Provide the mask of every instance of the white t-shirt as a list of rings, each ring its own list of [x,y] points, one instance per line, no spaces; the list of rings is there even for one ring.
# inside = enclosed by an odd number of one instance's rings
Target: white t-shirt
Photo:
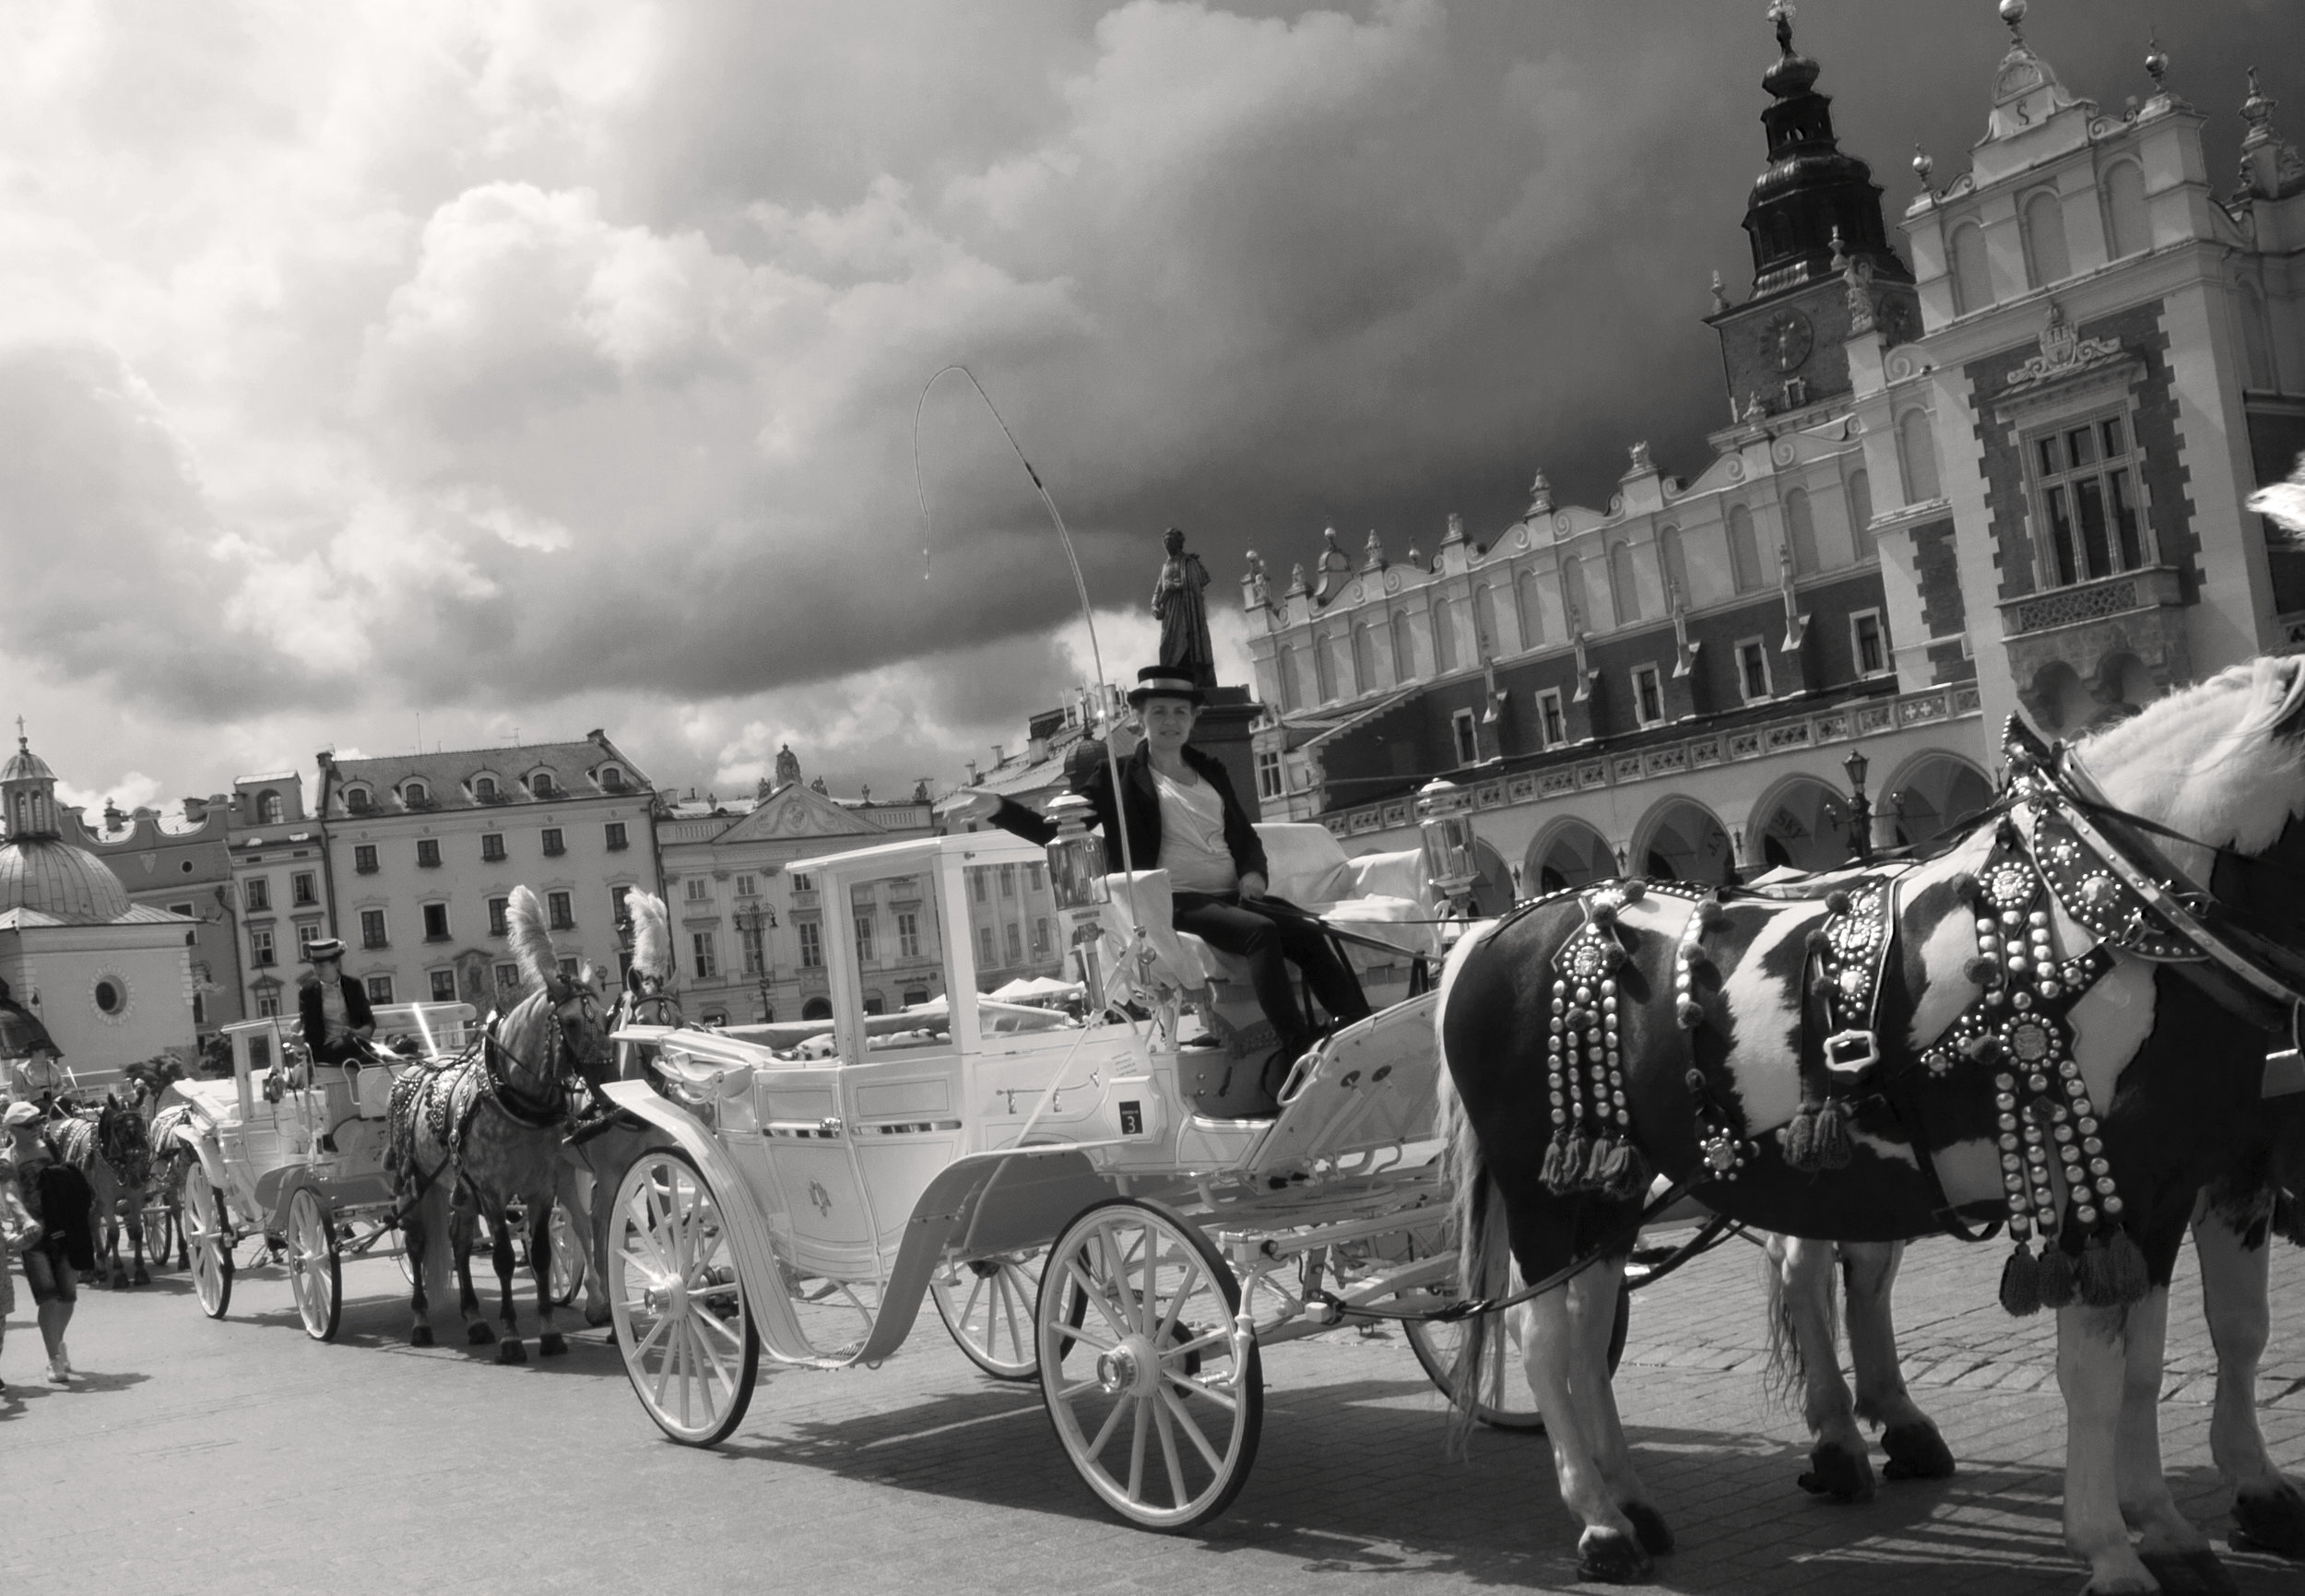
[[[1213,893],[1230,893],[1237,888],[1239,879],[1224,837],[1223,801],[1210,782],[1197,779],[1188,787],[1156,772],[1152,773],[1159,798],[1163,830],[1159,865],[1169,873],[1172,889]]]

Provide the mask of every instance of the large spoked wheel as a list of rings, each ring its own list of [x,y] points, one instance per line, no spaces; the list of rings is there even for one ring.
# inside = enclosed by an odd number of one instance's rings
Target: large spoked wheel
[[[555,1201],[550,1212],[548,1231],[550,1266],[547,1284],[552,1301],[557,1306],[571,1304],[581,1289],[587,1271],[585,1222],[572,1212],[564,1202]]]
[[[1524,1364],[1524,1313],[1509,1310],[1494,1316],[1478,1377],[1475,1418],[1483,1425],[1508,1431],[1542,1433],[1545,1425],[1527,1380]],[[1418,1362],[1437,1389],[1453,1401],[1457,1393],[1458,1363],[1467,1332],[1463,1323],[1411,1319],[1403,1327]],[[1619,1290],[1608,1354],[1608,1366],[1613,1376],[1618,1366],[1629,1325],[1629,1292]]]
[[[307,1334],[318,1342],[332,1342],[338,1330],[341,1308],[340,1250],[329,1208],[309,1186],[298,1188],[291,1198],[288,1220],[286,1257],[293,1296]]]
[[[940,1319],[965,1355],[979,1368],[999,1380],[1031,1380],[1037,1371],[1033,1326],[1044,1255],[1035,1249],[1024,1253],[941,1265],[930,1280],[930,1295]]]
[[[1096,1204],[1074,1220],[1052,1249],[1041,1281],[1034,1318],[1041,1387],[1056,1433],[1083,1481],[1105,1505],[1141,1527],[1172,1531],[1192,1528],[1220,1514],[1237,1494],[1255,1459],[1261,1421],[1261,1364],[1253,1340],[1236,1362],[1231,1335],[1240,1291],[1229,1268],[1195,1226],[1159,1205],[1126,1199]]]
[[[198,1302],[209,1318],[221,1318],[229,1307],[234,1274],[234,1264],[222,1198],[209,1181],[204,1165],[195,1161],[186,1171],[180,1215]]]
[[[727,1235],[718,1198],[696,1165],[679,1149],[656,1149],[637,1159],[618,1187],[608,1264],[610,1306],[617,1342],[633,1389],[654,1422],[672,1439],[692,1446],[712,1446],[730,1434],[744,1415],[756,1381],[760,1350]]]

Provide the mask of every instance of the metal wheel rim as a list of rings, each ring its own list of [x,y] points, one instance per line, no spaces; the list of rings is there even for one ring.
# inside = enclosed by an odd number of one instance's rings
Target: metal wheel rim
[[[549,1292],[556,1306],[571,1303],[582,1287],[588,1266],[582,1226],[564,1202],[554,1201],[547,1223],[550,1258]]]
[[[1525,1317],[1517,1311],[1497,1315],[1481,1372],[1475,1416],[1480,1423],[1507,1431],[1542,1434],[1545,1426],[1523,1369],[1521,1330]],[[1419,1364],[1444,1397],[1454,1400],[1458,1353],[1466,1332],[1464,1325],[1413,1320],[1403,1326]]]
[[[325,1209],[309,1188],[300,1188],[291,1199],[288,1232],[287,1263],[294,1299],[308,1334],[314,1340],[327,1342],[337,1333],[341,1300],[338,1247]]]
[[[186,1173],[180,1221],[183,1226],[197,1299],[209,1318],[221,1318],[228,1308],[233,1267],[225,1228],[222,1200],[207,1181],[204,1166],[195,1162]]]
[[[1191,1225],[1151,1205],[1124,1200],[1093,1207],[1068,1228],[1045,1270],[1034,1315],[1042,1388],[1053,1425],[1076,1470],[1100,1501],[1133,1523],[1157,1530],[1184,1530],[1212,1518],[1231,1503],[1253,1462],[1261,1418],[1260,1361],[1253,1342],[1236,1369],[1230,1337],[1239,1295],[1230,1271]]]
[[[615,1335],[632,1386],[653,1421],[671,1438],[691,1445],[710,1445],[727,1436],[741,1419],[757,1373],[758,1343],[714,1192],[700,1172],[683,1158],[658,1151],[638,1159],[618,1188],[608,1283]]]
[[[1034,1323],[1045,1252],[1035,1248],[1026,1253],[968,1262],[947,1262],[931,1277],[931,1301],[951,1336],[974,1364],[994,1377],[1011,1380],[1032,1379],[1038,1368]]]

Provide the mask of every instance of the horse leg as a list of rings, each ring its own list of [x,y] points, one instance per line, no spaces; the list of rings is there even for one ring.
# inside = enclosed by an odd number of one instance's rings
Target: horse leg
[[[565,1354],[567,1349],[565,1339],[554,1325],[550,1280],[552,1268],[550,1221],[554,1198],[553,1188],[547,1188],[539,1200],[533,1201],[529,1210],[529,1258],[535,1283],[541,1327],[538,1337],[538,1355],[547,1357]]]
[[[1578,1578],[1626,1584],[1649,1574],[1654,1566],[1631,1519],[1615,1502],[1596,1457],[1592,1436],[1572,1391],[1578,1380],[1579,1348],[1576,1344],[1567,1285],[1543,1293],[1528,1304],[1524,1352],[1524,1368],[1552,1445],[1563,1505],[1585,1525],[1579,1538]],[[1606,1382],[1605,1342],[1599,1381]]]
[[[1769,1335],[1772,1374],[1803,1386],[1803,1417],[1814,1441],[1809,1468],[1796,1482],[1803,1490],[1844,1503],[1872,1500],[1876,1487],[1868,1446],[1856,1424],[1852,1403],[1838,1359],[1834,1315],[1834,1243],[1779,1235],[1767,1243],[1771,1315]]]
[[[144,1216],[145,1194],[140,1188],[127,1196],[126,1222],[133,1259],[130,1283],[136,1286],[149,1285],[150,1280],[146,1259],[146,1235]]]
[[[453,1216],[455,1264],[458,1286],[458,1311],[465,1322],[465,1338],[467,1345],[494,1344],[497,1335],[483,1315],[473,1279],[472,1265],[479,1218],[477,1210],[467,1205],[465,1194],[460,1193]]]
[[[427,1283],[431,1262],[429,1244],[435,1239],[446,1239],[439,1224],[437,1192],[424,1190],[403,1216],[400,1238],[410,1268],[412,1324],[409,1338],[411,1346],[427,1347],[434,1344],[434,1335],[430,1322]]]
[[[2269,1246],[2264,1238],[2253,1248],[2213,1206],[2195,1219],[2193,1232],[2203,1283],[2205,1311],[2217,1359],[2217,1385],[2211,1433],[2212,1458],[2234,1494],[2234,1530],[2250,1543],[2291,1558],[2305,1557],[2305,1491],[2274,1466],[2255,1417],[2254,1390],[2257,1370],[2269,1334]]]
[[[1850,1358],[1854,1376],[1856,1417],[1883,1429],[1882,1441],[1889,1459],[1882,1472],[1890,1480],[1947,1478],[1955,1472],[1955,1460],[1936,1426],[1910,1398],[1902,1377],[1892,1308],[1892,1293],[1905,1243],[1840,1243]]]
[[[517,1267],[516,1245],[508,1221],[500,1208],[491,1213],[491,1261],[500,1285],[500,1316],[502,1330],[496,1361],[506,1365],[526,1364],[526,1354],[518,1328],[514,1281]]]
[[[1674,1550],[1674,1536],[1638,1477],[1623,1429],[1608,1364],[1608,1349],[1623,1284],[1625,1258],[1606,1259],[1572,1278],[1568,1285],[1570,1323],[1576,1358],[1572,1392],[1595,1449],[1595,1459],[1611,1496],[1634,1528],[1642,1550],[1656,1556]]]
[[[2162,1589],[2131,1545],[2122,1508],[2118,1457],[2127,1375],[2125,1320],[2131,1310],[2074,1306],[2059,1309],[2058,1380],[2066,1408],[2067,1441],[2063,1519],[2064,1538],[2069,1549],[2089,1565],[2092,1574],[2085,1596],[2150,1596]],[[2165,1301],[2167,1288],[2156,1288]]]
[[[2157,1405],[2164,1369],[2168,1289],[2159,1286],[2129,1308],[2125,1331],[2123,1389],[2115,1457],[2116,1483],[2122,1519],[2139,1533],[2138,1556],[2169,1592],[2231,1593],[2236,1588],[2203,1533],[2185,1518],[2168,1487],[2158,1442]]]

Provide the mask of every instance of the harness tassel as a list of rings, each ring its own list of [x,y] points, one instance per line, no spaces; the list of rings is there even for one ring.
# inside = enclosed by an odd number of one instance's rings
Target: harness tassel
[[[2074,1259],[2056,1242],[2052,1240],[2045,1243],[2038,1272],[2038,1295],[2041,1306],[2055,1309],[2070,1306],[2075,1300],[2077,1284]]]
[[[1547,1189],[1557,1194],[1564,1189],[1563,1165],[1567,1151],[1567,1133],[1566,1129],[1556,1131],[1547,1149],[1541,1171],[1541,1178]]]
[[[1816,1167],[1830,1170],[1844,1169],[1850,1162],[1852,1151],[1849,1131],[1849,1109],[1839,1099],[1826,1098],[1814,1114],[1812,1147]]]
[[[2042,1306],[2039,1285],[2039,1262],[2025,1242],[2019,1242],[2007,1259],[2000,1285],[2000,1302],[2005,1312],[2014,1317],[2027,1317],[2039,1311]]]
[[[1787,1125],[1784,1134],[1783,1153],[1787,1164],[1797,1171],[1813,1172],[1818,1167],[1816,1144],[1817,1110],[1805,1103]]]
[[[1604,1134],[1594,1139],[1584,1168],[1582,1185],[1589,1188],[1598,1189],[1605,1187],[1614,1161],[1621,1159],[1622,1144],[1613,1137]]]
[[[1618,1200],[1629,1200],[1646,1194],[1652,1177],[1646,1159],[1637,1147],[1628,1141],[1619,1142],[1618,1152],[1621,1155],[1615,1162],[1610,1176],[1606,1193]]]
[[[2116,1226],[2106,1245],[2112,1269],[2117,1300],[2127,1303],[2142,1300],[2151,1289],[2150,1271],[2145,1256],[2126,1229]]]

